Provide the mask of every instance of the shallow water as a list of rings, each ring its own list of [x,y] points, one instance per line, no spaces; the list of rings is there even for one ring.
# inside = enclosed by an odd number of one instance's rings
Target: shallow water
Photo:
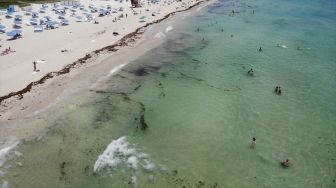
[[[23,156],[17,157],[6,164],[8,168],[2,180],[8,181],[11,187],[229,187],[336,187],[336,105],[334,97],[336,93],[336,51],[334,47],[336,43],[336,2],[331,0],[319,1],[237,1],[220,1],[205,8],[195,16],[187,19],[183,30],[172,30],[175,34],[169,35],[167,42],[128,65],[108,80],[109,88],[96,91],[96,98],[82,104],[66,116],[59,119],[44,137],[31,141],[24,142],[19,149]],[[278,162],[287,158],[292,161],[292,166],[286,169],[280,166]],[[281,85],[283,93],[279,96],[272,92],[275,85]],[[253,150],[249,146],[252,137],[257,137],[257,146]],[[140,122],[142,115],[148,128],[144,131]],[[246,75],[250,67],[256,71],[253,77]],[[98,161],[100,166],[99,170],[93,168]],[[105,160],[97,160],[105,152]],[[116,141],[123,136],[122,144]],[[277,43],[289,48],[277,47]],[[264,50],[258,53],[259,46]]]

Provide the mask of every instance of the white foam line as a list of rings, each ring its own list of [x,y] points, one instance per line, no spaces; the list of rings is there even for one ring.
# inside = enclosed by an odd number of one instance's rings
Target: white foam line
[[[166,37],[167,36],[163,33],[161,32],[157,32],[159,33],[155,34],[153,38],[157,38],[157,39]]]
[[[172,26],[168,26],[165,30],[165,32],[168,32],[174,29],[173,28]]]
[[[12,143],[8,146],[1,149],[0,150],[0,167],[5,163],[8,157],[10,152],[19,144],[19,141],[16,141]]]
[[[111,70],[108,76],[110,76],[114,74],[114,73],[118,71],[126,65],[127,64],[123,64],[119,65]]]
[[[107,167],[114,168],[121,164],[125,164],[127,165],[129,169],[131,169],[135,172],[137,172],[139,164],[140,166],[141,164],[142,169],[148,172],[151,172],[155,170],[155,164],[148,158],[148,154],[142,153],[136,148],[134,144],[129,143],[126,137],[127,136],[123,136],[118,139],[112,141],[98,158],[95,163],[93,168],[94,172],[98,172],[102,170]]]
[[[106,75],[101,77],[94,83],[90,86],[90,89],[92,89],[96,87],[98,83],[99,83],[107,79],[122,68],[127,64],[121,64],[117,66],[110,70],[110,72]]]
[[[2,188],[9,188],[9,183],[8,182],[4,180],[2,184]]]

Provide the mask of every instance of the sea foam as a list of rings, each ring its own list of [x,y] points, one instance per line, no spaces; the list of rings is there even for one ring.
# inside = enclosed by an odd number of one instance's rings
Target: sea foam
[[[155,34],[154,37],[155,38],[163,38],[167,35],[163,34],[165,33],[159,32]]]
[[[9,188],[9,183],[7,181],[3,181],[2,186],[2,188]]]
[[[98,79],[97,81],[90,86],[90,89],[92,89],[96,87],[99,83],[105,80],[106,80],[115,73],[117,72],[125,66],[127,64],[121,64],[117,66],[112,69],[111,69],[109,73],[99,78]]]
[[[111,142],[104,151],[98,158],[95,163],[93,168],[94,172],[98,172],[104,169],[109,167],[111,168],[115,168],[119,165],[125,164],[129,169],[135,170],[138,170],[139,166],[142,167],[143,170],[148,171],[153,171],[155,167],[155,164],[149,159],[149,155],[145,153],[141,152],[136,148],[134,144],[129,143],[126,136],[123,136]]]
[[[168,26],[165,30],[165,32],[168,32],[174,29],[173,28],[172,26]]]
[[[125,157],[127,158],[132,156],[136,152],[134,148],[129,144],[125,136],[123,136],[116,140],[114,140],[109,144],[105,150],[98,158],[94,165],[94,172],[97,172],[106,167],[109,166],[113,168],[115,167],[123,161]]]
[[[19,143],[19,141],[14,141],[12,140],[8,142],[0,149],[0,167],[2,167],[6,161],[11,155],[22,156],[21,152],[15,151],[15,149]],[[7,188],[9,187],[9,183],[5,180],[3,180],[1,187],[2,188]],[[0,169],[0,177],[3,177],[5,173]]]
[[[0,149],[0,168],[3,165],[9,156],[11,152],[19,143],[19,141],[16,141],[12,143],[5,147]]]

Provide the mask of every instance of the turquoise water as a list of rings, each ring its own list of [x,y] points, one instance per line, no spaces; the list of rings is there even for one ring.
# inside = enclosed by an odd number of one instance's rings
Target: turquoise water
[[[9,162],[11,166],[3,178],[7,180],[12,187],[336,187],[336,102],[334,97],[336,93],[336,2],[331,0],[319,1],[273,1],[269,0],[253,1],[235,0],[237,1],[220,1],[209,6],[191,18],[187,18],[185,27],[169,37],[167,42],[128,65],[108,80],[109,88],[95,92],[95,98],[82,104],[66,116],[56,121],[47,135],[38,140],[25,142],[19,147],[23,155]],[[119,148],[118,152],[114,151],[105,161],[97,160],[111,142],[111,148]],[[292,165],[287,169],[280,166],[279,161],[289,158]],[[272,90],[278,85],[282,87],[282,95],[276,95]],[[254,149],[250,148],[251,137],[257,137],[257,144]],[[143,131],[140,121],[142,115],[148,128]],[[255,72],[253,77],[246,75],[251,67]],[[101,168],[95,170],[95,165],[99,163]],[[264,50],[258,53],[259,46]],[[112,167],[112,161],[118,163]]]

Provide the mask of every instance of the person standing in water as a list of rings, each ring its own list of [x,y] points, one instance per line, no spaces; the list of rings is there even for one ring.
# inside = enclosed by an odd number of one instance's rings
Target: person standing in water
[[[251,68],[247,73],[251,76],[253,76],[254,72],[255,71]]]
[[[262,48],[260,46],[259,51],[260,52],[262,52]]]
[[[282,161],[280,164],[285,167],[289,167],[290,165],[289,159],[285,159],[287,160]]]
[[[251,144],[251,148],[255,148],[256,144],[256,138],[254,137],[253,136]]]

